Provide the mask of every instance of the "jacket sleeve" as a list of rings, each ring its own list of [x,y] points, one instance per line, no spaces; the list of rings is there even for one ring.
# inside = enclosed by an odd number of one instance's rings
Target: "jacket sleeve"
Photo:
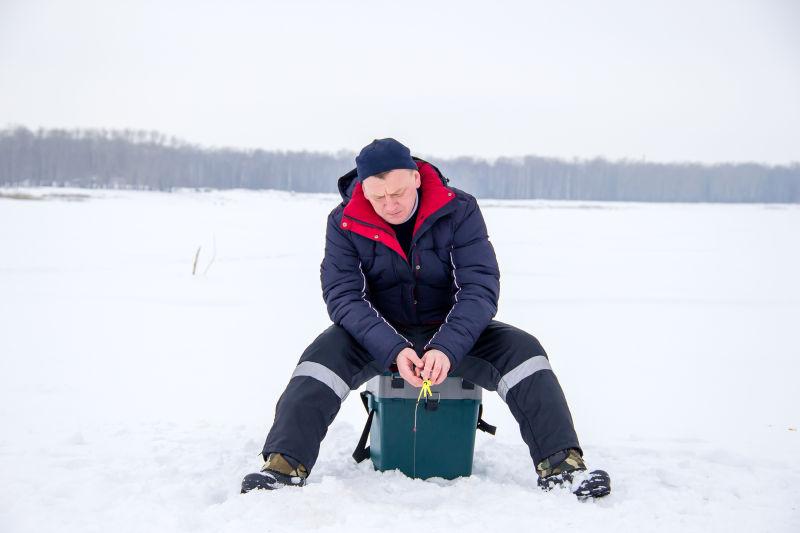
[[[470,197],[463,216],[456,226],[450,256],[453,278],[456,289],[454,303],[443,324],[426,345],[424,350],[438,349],[447,355],[453,368],[462,361],[496,313],[499,295],[499,269],[493,246],[489,240],[484,220],[474,197]]]
[[[327,226],[325,252],[321,267],[321,280],[323,296],[331,321],[344,328],[377,362],[382,368],[387,369],[395,360],[400,351],[406,347],[413,347],[413,344],[395,330],[372,305],[369,298],[368,288],[360,259],[353,243],[340,227],[333,212],[329,217]]]

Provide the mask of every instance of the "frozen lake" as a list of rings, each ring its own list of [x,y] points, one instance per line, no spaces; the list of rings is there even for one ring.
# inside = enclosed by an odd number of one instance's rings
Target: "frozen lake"
[[[480,202],[502,271],[498,318],[539,337],[566,393],[589,466],[610,471],[613,495],[599,502],[578,503],[569,493],[540,493],[528,452],[504,403],[493,393],[484,393],[484,418],[498,427],[497,437],[477,434],[474,475],[466,480],[424,482],[354,464],[350,456],[366,417],[357,395],[351,394],[331,428],[308,486],[299,491],[238,495],[241,476],[260,467],[258,457],[277,400],[303,349],[329,324],[318,280],[326,218],[339,196],[243,191],[166,193],[67,189],[0,189],[0,532],[379,530],[385,531],[518,529],[524,524],[543,524],[548,531],[800,531],[800,341],[800,206],[589,203],[485,200]],[[198,246],[197,276],[191,271]],[[12,199],[21,194],[41,199]]]

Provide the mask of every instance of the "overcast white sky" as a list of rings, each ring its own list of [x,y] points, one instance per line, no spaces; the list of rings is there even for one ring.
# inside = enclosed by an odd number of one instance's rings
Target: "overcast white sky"
[[[416,153],[438,156],[471,155],[492,158],[501,155],[632,158],[660,161],[753,161],[776,163],[800,161],[800,2],[794,0],[625,2],[621,1],[362,1],[76,1],[0,0],[0,126],[130,128],[162,131],[202,145],[268,149],[357,150],[375,137],[395,136]]]

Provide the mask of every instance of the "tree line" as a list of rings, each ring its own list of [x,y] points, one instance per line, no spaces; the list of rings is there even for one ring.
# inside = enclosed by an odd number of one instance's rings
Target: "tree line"
[[[201,147],[157,132],[130,130],[66,129],[31,129],[17,127],[0,130],[0,186],[66,186],[96,188],[124,188],[168,191],[177,188],[213,188],[276,189],[303,192],[336,192],[337,178],[354,167],[355,153],[342,151],[334,154],[305,151],[275,151]],[[532,198],[578,200],[668,202],[725,202],[800,203],[800,163],[778,166],[749,163],[724,163],[712,165],[693,163],[659,163],[629,160],[610,161],[603,158],[566,160],[531,155],[519,158],[500,158],[493,162],[469,157],[439,159],[420,156],[434,164],[450,179],[450,184],[482,198],[523,199]]]

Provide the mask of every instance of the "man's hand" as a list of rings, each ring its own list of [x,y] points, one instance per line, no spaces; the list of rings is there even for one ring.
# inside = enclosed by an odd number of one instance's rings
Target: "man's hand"
[[[422,380],[418,375],[424,364],[422,360],[418,357],[416,352],[411,348],[406,347],[398,355],[396,361],[400,375],[411,385],[418,388],[422,386]]]
[[[430,379],[433,386],[443,382],[447,376],[450,368],[450,360],[444,353],[435,349],[433,349],[426,352],[422,358],[424,366],[420,375],[425,379]]]

